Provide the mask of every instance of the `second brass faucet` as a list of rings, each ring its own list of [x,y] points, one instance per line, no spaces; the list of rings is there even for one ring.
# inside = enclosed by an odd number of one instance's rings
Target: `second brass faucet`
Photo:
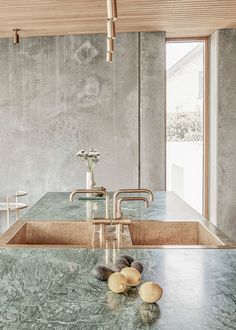
[[[144,188],[141,188],[137,189],[121,189],[114,193],[113,198],[113,218],[116,219],[120,217],[120,214],[117,214],[118,212],[118,196],[121,194],[134,194],[145,193],[149,195],[149,200],[150,202],[154,200],[154,196],[152,192],[148,189]],[[122,199],[119,203],[119,209],[120,209],[120,205],[122,201],[125,198],[130,201],[135,200],[133,201],[139,200],[137,201],[142,200],[145,202],[145,206],[148,207],[149,205],[148,199],[144,197],[140,197],[136,196],[133,197],[129,196],[131,197],[126,197],[122,198]],[[122,212],[119,211],[119,212],[120,213]]]

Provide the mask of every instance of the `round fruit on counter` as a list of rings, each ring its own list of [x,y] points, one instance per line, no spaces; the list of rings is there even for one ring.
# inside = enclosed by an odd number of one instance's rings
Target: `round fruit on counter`
[[[110,276],[113,272],[114,271],[109,268],[104,266],[98,266],[93,270],[93,274],[96,279],[103,281],[107,281]]]
[[[127,286],[127,281],[126,277],[122,274],[118,272],[114,272],[116,273],[111,274],[108,280],[108,286],[112,292],[113,291],[115,293],[121,293],[125,291]]]
[[[122,255],[121,257],[122,259],[126,259],[128,262],[130,266],[133,261],[134,263],[134,260],[131,256],[127,255]]]
[[[114,265],[114,269],[116,272],[120,272],[123,268],[129,266],[129,262],[124,258],[121,258],[117,260]]]
[[[130,266],[133,268],[137,269],[141,274],[143,271],[143,266],[140,262],[134,261],[136,262],[132,262]]]
[[[120,272],[123,268],[128,267],[124,264],[120,263],[115,263],[113,269],[114,267],[114,271],[116,272]]]
[[[127,265],[125,266],[129,266],[129,261],[125,258],[120,258],[115,262],[117,263],[121,263]]]
[[[127,279],[127,285],[132,287],[135,286],[139,285],[141,281],[141,276],[140,272],[136,269],[131,267],[126,267],[121,270],[121,274],[123,274]]]
[[[160,299],[163,293],[163,289],[157,284],[153,282],[147,282],[141,285],[139,292],[140,296],[143,301],[149,303],[154,303]]]

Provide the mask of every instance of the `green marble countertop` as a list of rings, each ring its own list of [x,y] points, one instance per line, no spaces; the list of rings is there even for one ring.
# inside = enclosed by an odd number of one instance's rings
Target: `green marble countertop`
[[[132,249],[128,250],[74,249],[0,248],[0,329],[7,330],[19,330],[24,329],[45,330],[49,329],[64,330],[76,329],[89,330],[93,329],[104,330],[158,329],[165,330],[229,330],[236,329],[236,250],[226,249]],[[164,290],[163,298],[156,304],[144,304],[139,298],[137,289],[131,289],[124,294],[116,295],[109,291],[106,282],[101,282],[92,277],[91,272],[96,265],[106,264],[111,267],[115,259],[119,258],[119,253],[130,255],[144,264],[143,281],[154,281],[160,284]],[[85,220],[90,216],[91,208],[87,202],[76,201],[71,205],[68,200],[69,193],[48,193],[23,216],[22,220]],[[139,205],[130,203],[125,206],[124,213],[133,219],[170,220],[203,220],[201,216],[175,195],[171,193],[157,192],[155,201],[148,210]],[[103,201],[94,203],[92,207],[99,214],[103,212]]]
[[[125,293],[116,295],[109,291],[106,282],[100,282],[91,276],[91,271],[96,265],[105,264],[107,254],[109,266],[113,264],[114,250],[61,249],[0,249],[0,329],[9,330],[34,329],[41,330],[54,329],[61,330],[80,329],[89,330],[93,329],[108,330],[150,329],[173,330],[229,330],[236,329],[236,257],[235,250],[196,250],[192,249],[128,250],[120,252],[129,254],[144,264],[143,280],[148,281],[152,280],[160,284],[164,291],[162,298],[158,303],[149,305],[141,302],[136,289],[132,289]],[[115,258],[119,256],[117,250]]]
[[[104,217],[105,201],[80,201],[76,195],[73,203],[69,203],[69,192],[49,192],[44,195],[37,203],[22,216],[21,220],[41,220],[39,221],[48,220],[87,220],[92,218],[92,213],[95,212],[96,217]],[[142,202],[127,202],[123,204],[122,209],[124,216],[127,216],[132,219],[151,220],[202,220],[203,218],[200,214],[193,209],[175,194],[171,192],[158,191],[160,192],[155,192],[155,200],[151,203],[149,208],[145,208]],[[110,202],[110,216],[112,216],[112,199]]]

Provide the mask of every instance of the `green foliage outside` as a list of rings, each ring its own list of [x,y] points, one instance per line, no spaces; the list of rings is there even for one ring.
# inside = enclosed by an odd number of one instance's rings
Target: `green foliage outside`
[[[202,117],[200,111],[188,112],[184,112],[176,111],[178,112],[167,113],[167,142],[194,142],[203,141],[203,136]]]

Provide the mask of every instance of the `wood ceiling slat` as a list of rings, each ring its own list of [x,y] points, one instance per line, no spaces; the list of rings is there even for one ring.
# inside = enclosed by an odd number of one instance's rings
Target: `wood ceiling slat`
[[[128,0],[117,0],[119,19],[117,22],[117,28],[118,32],[155,31],[160,30],[167,31],[167,37],[205,36],[213,33],[216,29],[225,28],[236,28],[236,0]],[[20,28],[22,36],[58,35],[65,34],[98,33],[105,32],[106,28],[105,20],[106,16],[106,0],[0,0],[0,37],[7,37],[12,36],[12,28]]]

